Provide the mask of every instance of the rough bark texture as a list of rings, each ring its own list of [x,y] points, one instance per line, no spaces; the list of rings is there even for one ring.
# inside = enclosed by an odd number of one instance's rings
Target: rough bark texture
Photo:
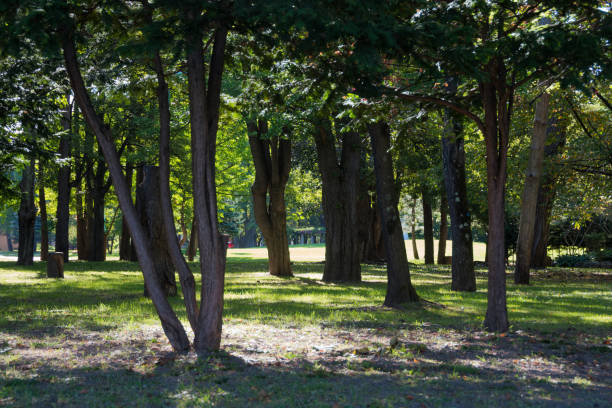
[[[29,165],[25,167],[22,173],[22,179],[19,186],[21,195],[20,202],[20,207],[18,213],[19,243],[17,264],[22,265],[32,265],[34,252],[35,240],[35,227],[36,213],[34,189],[34,174],[35,170],[34,159],[31,159]]]
[[[39,197],[40,219],[41,225],[40,232],[41,236],[41,240],[40,261],[47,261],[48,256],[49,252],[49,244],[48,221],[46,205],[45,190],[42,181],[42,175],[39,169]]]
[[[465,174],[465,155],[463,134],[463,127],[460,120],[446,110],[444,114],[445,127],[442,139],[442,150],[443,168],[445,188],[451,222],[452,252],[451,270],[452,278],[451,290],[460,291],[476,291],[476,283],[473,259],[473,247],[471,227],[471,220],[467,198],[467,192]]]
[[[433,217],[432,212],[431,197],[428,191],[424,189],[422,193],[423,216],[424,234],[424,243],[425,249],[424,260],[425,264],[434,264],[434,250],[433,227]]]
[[[416,239],[416,197],[412,199],[411,212],[411,240],[414,259],[418,260],[419,259],[418,249]]]
[[[250,147],[256,172],[255,179],[251,189],[253,198],[253,204],[256,223],[263,234],[267,249],[270,274],[277,276],[292,276],[286,226],[286,210],[284,193],[289,177],[291,161],[291,144],[290,140],[277,137],[267,138],[267,123],[262,120],[249,122],[247,126]]]
[[[191,133],[194,209],[197,221],[202,280],[201,301],[194,344],[195,349],[199,352],[217,351],[220,347],[222,324],[224,277],[226,258],[226,245],[218,229],[216,188],[215,181],[215,166],[216,138],[218,126],[221,84],[227,29],[222,26],[214,31],[211,60],[209,65],[208,86],[203,82],[206,76],[202,42],[202,34],[195,30],[189,33],[186,44]],[[199,10],[188,10],[187,15],[188,21],[194,22],[199,14]]]
[[[438,245],[437,264],[446,264],[446,244],[448,232],[448,228],[447,213],[448,204],[446,194],[443,187],[440,196],[440,212],[441,220],[440,218],[439,238]]]
[[[566,129],[559,122],[558,117],[552,117],[547,131],[550,135],[546,137],[551,141],[545,148],[545,165],[540,187],[538,193],[533,242],[531,262],[531,266],[535,268],[543,268],[549,266],[550,260],[547,254],[548,241],[552,208],[556,193],[557,177],[556,162],[564,147],[566,139]]]
[[[318,157],[318,162],[322,180],[322,196],[325,227],[325,240],[326,248],[323,280],[327,282],[361,282],[360,251],[358,209],[357,209],[359,194],[360,138],[356,132],[349,132],[342,134],[342,146],[339,161],[336,152],[336,137],[332,131],[331,123],[325,121],[315,133],[315,140]]]
[[[419,297],[411,283],[408,261],[397,203],[397,194],[391,155],[389,151],[390,147],[390,131],[387,124],[379,122],[368,127],[373,151],[376,179],[377,196],[379,200],[379,209],[383,227],[382,231],[386,254],[388,283],[384,305],[391,307],[396,307],[404,303],[418,301]]]
[[[119,259],[127,261],[131,260],[131,244],[129,228],[126,221],[125,216],[122,216],[122,224],[120,240],[119,249]],[[130,191],[132,190],[133,168],[133,164],[127,163],[125,172],[126,178],[126,182],[127,186]]]
[[[130,193],[125,180],[117,152],[114,145],[110,128],[104,124],[102,120],[95,110],[86,89],[78,64],[74,41],[71,32],[62,32],[61,38],[66,68],[76,100],[89,126],[95,134],[102,152],[108,164],[109,169],[121,209],[127,220],[136,249],[139,255],[139,262],[154,305],[161,321],[162,327],[173,348],[178,351],[186,351],[189,347],[189,341],[182,325],[173,311],[155,277],[155,269],[145,235],[132,202]]]
[[[543,164],[544,150],[546,141],[547,129],[548,108],[550,100],[550,94],[544,93],[540,97],[536,103],[533,134],[531,142],[531,146],[530,155],[526,172],[524,186],[521,203],[521,209],[518,236],[516,250],[516,261],[514,277],[515,283],[520,284],[529,284],[529,270],[531,263],[531,255],[534,233],[534,228],[537,205],[537,201]]]
[[[63,133],[60,139],[58,152],[60,157],[63,161],[58,171],[57,184],[57,199],[56,218],[55,241],[55,251],[63,254],[64,262],[69,262],[69,226],[70,212],[69,207],[71,191],[70,181],[71,167],[67,162],[70,157],[71,145],[70,141],[71,137],[72,113],[72,103],[68,103],[69,96],[67,96],[67,105],[62,115],[61,122]]]

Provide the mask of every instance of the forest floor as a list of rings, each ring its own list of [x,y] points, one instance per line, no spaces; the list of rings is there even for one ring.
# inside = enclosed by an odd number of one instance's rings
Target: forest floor
[[[532,286],[516,286],[508,278],[508,305],[511,330],[503,335],[482,332],[481,324],[486,307],[486,270],[478,270],[478,290],[474,293],[450,292],[449,267],[413,265],[411,272],[418,293],[428,301],[399,311],[382,307],[386,278],[383,266],[363,265],[364,282],[350,286],[321,283],[322,263],[296,262],[293,266],[295,277],[284,279],[268,276],[265,261],[236,255],[229,258],[226,287],[222,351],[202,358],[193,353],[173,354],[148,300],[142,297],[142,278],[135,264],[115,261],[102,263],[70,262],[64,280],[46,280],[42,262],[30,267],[15,267],[13,262],[0,262],[0,406],[81,407],[127,406],[330,407],[530,407],[609,407],[612,401],[612,270],[552,268],[533,272]],[[170,300],[184,322],[181,298]]]

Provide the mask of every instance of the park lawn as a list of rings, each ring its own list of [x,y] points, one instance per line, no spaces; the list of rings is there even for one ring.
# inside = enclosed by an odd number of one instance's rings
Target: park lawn
[[[306,406],[311,407],[480,406],[609,406],[612,399],[612,383],[609,373],[612,368],[612,271],[552,268],[535,272],[532,286],[516,286],[508,279],[508,306],[512,329],[505,335],[486,334],[480,328],[486,307],[486,270],[478,270],[478,292],[460,294],[450,291],[450,267],[413,265],[411,272],[417,291],[426,301],[397,311],[382,307],[386,278],[383,265],[363,265],[364,283],[347,285],[321,283],[322,263],[298,261],[299,249],[305,259],[321,249],[292,247],[294,279],[269,277],[260,253],[231,249],[227,269],[222,353],[200,358],[192,353],[174,356],[162,332],[150,302],[142,296],[142,277],[135,263],[113,261],[102,263],[72,262],[67,265],[65,280],[45,279],[43,262],[30,267],[17,267],[11,262],[0,263],[0,406]],[[171,300],[182,320],[186,321],[180,297]]]

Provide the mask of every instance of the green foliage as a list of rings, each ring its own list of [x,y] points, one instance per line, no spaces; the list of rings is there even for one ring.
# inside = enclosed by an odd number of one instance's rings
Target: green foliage
[[[561,255],[554,259],[555,266],[562,267],[586,267],[590,266],[593,260],[592,256],[585,254],[577,255],[579,254],[568,254],[564,255]]]

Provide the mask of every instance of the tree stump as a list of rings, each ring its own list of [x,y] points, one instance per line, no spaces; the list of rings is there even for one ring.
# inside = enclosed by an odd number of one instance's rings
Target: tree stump
[[[52,252],[48,254],[47,263],[47,278],[64,278],[64,258],[62,252]]]

